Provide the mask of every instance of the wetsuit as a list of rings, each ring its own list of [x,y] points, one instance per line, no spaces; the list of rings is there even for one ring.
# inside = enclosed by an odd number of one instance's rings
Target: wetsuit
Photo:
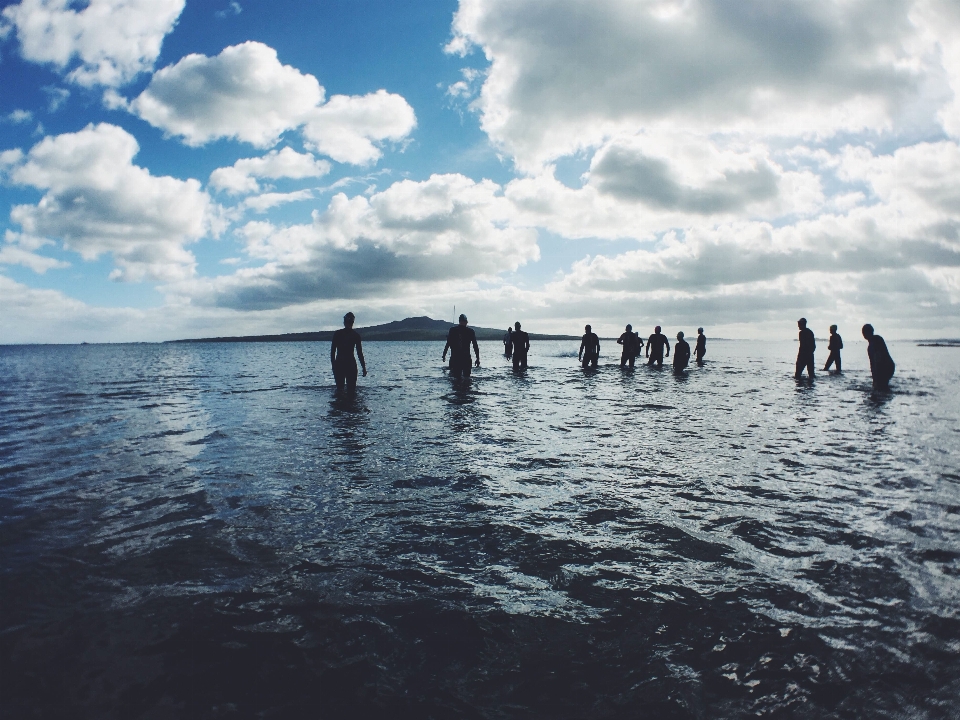
[[[580,351],[582,355],[582,366],[585,370],[588,366],[597,367],[600,347],[598,335],[592,331],[583,335],[581,345]]]
[[[868,341],[868,352],[873,380],[874,389],[883,389],[888,387],[889,382],[895,371],[895,363],[890,355],[885,342],[881,336],[874,334]]]
[[[617,343],[623,346],[620,365],[624,368],[628,363],[630,368],[634,367],[636,357],[638,356],[643,345],[642,341],[639,337],[638,333],[632,332],[625,332],[618,338]]]
[[[675,372],[681,371],[687,367],[691,354],[690,346],[686,341],[681,339],[676,342],[674,349],[673,368]]]
[[[360,334],[351,328],[342,328],[334,332],[331,349],[331,357],[332,367],[336,383],[338,389],[343,389],[344,385],[350,389],[356,388],[358,375],[358,368],[354,353],[364,362]]]
[[[514,331],[512,334],[514,347],[513,358],[513,366],[514,370],[527,369],[527,355],[530,347],[529,334],[524,331]]]
[[[470,350],[471,343],[479,359],[479,350],[474,329],[458,325],[450,328],[447,339],[447,345],[450,350],[449,370],[452,378],[470,377],[472,366]]]
[[[805,367],[810,378],[814,377],[815,364],[814,357],[814,352],[816,348],[816,344],[813,331],[807,327],[799,331],[799,347],[796,365],[795,377],[800,378]]]
[[[658,368],[662,367],[664,359],[664,346],[669,357],[670,347],[668,339],[663,333],[654,333],[649,336],[647,344],[647,355],[649,359],[647,363],[649,365],[657,364]]]
[[[835,363],[837,372],[841,372],[841,360],[840,351],[843,347],[842,338],[838,333],[832,333],[829,341],[828,348],[830,351],[824,370],[825,371],[829,370],[832,364]]]
[[[695,349],[694,353],[696,357],[696,361],[698,365],[703,365],[703,358],[706,353],[706,338],[704,334],[699,334],[697,338]]]
[[[514,340],[513,339],[513,332],[509,330],[504,336],[503,339],[504,350],[504,354],[507,358],[512,357]]]

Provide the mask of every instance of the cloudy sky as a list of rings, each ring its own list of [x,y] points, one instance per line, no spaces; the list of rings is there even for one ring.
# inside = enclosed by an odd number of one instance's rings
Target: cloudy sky
[[[351,309],[362,326],[418,314],[451,319],[454,305],[477,325],[503,327],[519,318],[530,331],[577,332],[586,321],[611,334],[627,322],[732,337],[792,338],[797,316],[806,315],[821,336],[834,321],[852,338],[867,320],[891,338],[960,336],[960,3],[951,0],[582,0],[21,0],[0,3],[0,342],[134,341],[331,328]]]

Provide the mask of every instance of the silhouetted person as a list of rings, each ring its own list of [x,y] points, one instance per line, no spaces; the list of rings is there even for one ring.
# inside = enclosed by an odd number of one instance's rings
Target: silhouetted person
[[[450,328],[442,355],[442,359],[446,360],[447,351],[451,354],[449,365],[450,375],[452,379],[469,378],[471,373],[471,358],[470,349],[471,343],[476,356],[475,366],[480,367],[480,355],[475,333],[472,328],[467,327],[467,317],[464,313],[459,318],[459,324]]]
[[[809,378],[813,379],[815,375],[814,368],[815,368],[814,353],[816,346],[815,338],[813,332],[807,326],[807,321],[804,317],[798,321],[799,333],[799,349],[796,363],[795,378],[801,379],[804,368],[807,370]]]
[[[352,312],[348,312],[343,319],[344,328],[335,331],[332,340],[330,356],[333,373],[338,390],[342,390],[345,386],[352,391],[357,387],[358,371],[354,350],[363,370],[363,376],[367,376],[360,335],[353,328],[355,317]]]
[[[841,372],[841,358],[840,351],[843,347],[842,337],[837,333],[838,325],[830,325],[830,337],[828,347],[830,351],[825,367],[823,369],[826,373],[829,369],[835,362],[837,374]]]
[[[670,345],[668,339],[661,332],[661,326],[655,326],[655,332],[649,336],[646,349],[646,355],[648,358],[647,366],[652,366],[655,362],[658,368],[661,368],[664,360],[664,348],[666,348],[666,356],[669,357],[670,353]]]
[[[618,338],[617,343],[623,346],[620,366],[625,367],[628,363],[630,368],[634,367],[636,357],[639,355],[643,345],[638,333],[632,332],[632,325],[626,325],[625,332]]]
[[[513,337],[513,332],[511,328],[508,328],[506,333],[503,337],[504,353],[505,357],[511,357],[513,353],[513,346],[514,342]]]
[[[578,360],[582,361],[582,366],[585,370],[589,366],[597,368],[600,349],[599,337],[592,332],[591,325],[586,325],[578,356]]]
[[[677,341],[674,347],[673,368],[675,372],[681,372],[688,366],[691,355],[691,350],[689,345],[684,339],[684,334],[681,330],[676,337]]]
[[[701,326],[698,330],[698,335],[694,352],[698,366],[704,366],[703,358],[706,353],[706,338],[704,333],[704,329]]]
[[[513,366],[514,370],[527,369],[527,355],[530,347],[529,334],[521,330],[521,324],[519,321],[515,323],[515,328],[512,334],[514,347],[513,358]]]
[[[865,324],[862,329],[862,335],[868,342],[868,355],[870,363],[874,389],[886,389],[895,371],[895,363],[890,355],[885,342],[881,336],[875,334],[873,326],[869,324]]]

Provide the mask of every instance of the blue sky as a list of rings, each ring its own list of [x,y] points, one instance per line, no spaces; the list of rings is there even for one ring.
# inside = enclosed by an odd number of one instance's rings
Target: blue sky
[[[892,338],[960,335],[960,7],[946,0],[607,0],[517,0],[284,2],[159,0],[23,0],[0,4],[0,342],[138,341],[335,327],[347,309],[364,325],[414,315],[449,316],[454,303],[482,326],[504,326],[518,319],[533,331],[575,332],[585,321],[611,334],[627,322],[737,337],[790,337],[801,314],[822,334],[835,322],[851,336],[868,320]]]

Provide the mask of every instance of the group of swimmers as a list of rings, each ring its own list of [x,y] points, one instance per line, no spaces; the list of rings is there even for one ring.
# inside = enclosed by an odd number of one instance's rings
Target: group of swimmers
[[[876,334],[871,323],[862,326],[862,335],[868,342],[868,355],[874,389],[886,389],[895,371],[895,364],[882,337]],[[796,379],[801,379],[805,369],[811,381],[815,376],[815,364],[814,355],[816,344],[813,331],[809,329],[805,318],[800,318],[798,322],[799,332],[799,347],[795,372]],[[842,365],[840,351],[844,347],[837,325],[831,325],[828,346],[830,353],[823,369],[826,373],[835,364],[837,374],[841,372]]]
[[[364,377],[367,373],[360,335],[353,328],[355,316],[348,312],[343,319],[344,327],[333,334],[330,354],[331,364],[338,389],[356,387],[358,375],[357,358]],[[480,366],[480,353],[475,331],[468,326],[467,316],[461,313],[457,325],[450,328],[442,354],[444,362],[450,352],[449,370],[452,379],[469,378],[472,368]],[[878,389],[886,388],[896,369],[882,336],[876,335],[871,324],[862,327],[862,335],[868,342],[868,351],[874,387]],[[526,370],[530,342],[528,333],[521,330],[521,324],[517,321],[513,328],[509,328],[503,339],[505,355],[512,358],[514,370]],[[816,341],[804,317],[797,322],[800,332],[795,378],[800,379],[805,369],[810,379],[814,377]],[[692,353],[700,367],[706,352],[706,337],[701,326],[693,353],[682,331],[677,333],[673,353],[673,370],[680,373],[688,366]],[[617,341],[622,347],[620,367],[633,368],[645,345],[642,340],[629,323]],[[647,365],[662,368],[665,356],[670,357],[670,343],[658,324],[646,342]],[[577,359],[584,369],[597,368],[600,350],[600,338],[586,324]],[[828,348],[830,352],[824,371],[835,365],[837,373],[841,372],[840,351],[844,345],[835,325],[831,325]]]

